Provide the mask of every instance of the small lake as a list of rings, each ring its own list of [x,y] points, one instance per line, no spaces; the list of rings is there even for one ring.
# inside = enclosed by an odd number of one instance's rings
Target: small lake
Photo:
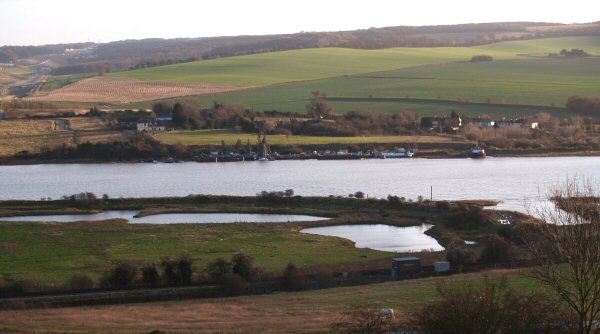
[[[0,218],[1,221],[53,222],[99,221],[109,219],[126,219],[129,223],[136,224],[177,224],[210,223],[231,223],[238,222],[261,223],[273,223],[326,220],[330,218],[302,215],[266,214],[221,213],[172,213],[155,215],[138,218],[133,218],[139,211],[107,211],[95,214],[61,215],[26,216],[4,217]]]
[[[302,230],[303,233],[315,234],[327,236],[333,236],[345,238],[355,242],[356,247],[361,248],[368,248],[376,250],[391,252],[416,252],[424,250],[428,250],[439,251],[445,249],[433,238],[423,233],[433,226],[425,224],[424,225],[405,227],[399,227],[381,224],[373,225],[344,225],[307,228]]]

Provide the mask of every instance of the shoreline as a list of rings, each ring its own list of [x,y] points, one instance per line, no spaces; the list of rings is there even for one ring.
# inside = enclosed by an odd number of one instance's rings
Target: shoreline
[[[471,159],[467,153],[463,152],[454,152],[437,151],[433,152],[420,152],[413,157],[381,159],[373,156],[363,157],[350,155],[346,156],[286,156],[276,157],[273,161],[288,160],[356,160],[377,159],[381,160],[412,159]],[[600,150],[545,150],[498,150],[492,153],[488,153],[487,157],[508,158],[559,157],[596,157],[600,156]],[[112,160],[90,159],[28,159],[6,158],[0,158],[0,166],[38,165],[53,164],[111,164],[120,163],[124,164],[147,163],[152,163],[152,161],[132,160]],[[194,160],[184,160],[173,162],[167,162],[166,159],[158,160],[157,163],[173,163],[186,162],[209,163],[242,162],[242,161],[253,162],[259,160],[245,160],[233,159],[226,157],[218,157],[216,162],[212,159]]]

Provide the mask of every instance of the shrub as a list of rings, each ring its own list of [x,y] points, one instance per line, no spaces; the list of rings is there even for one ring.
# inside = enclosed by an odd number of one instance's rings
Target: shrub
[[[74,274],[69,280],[67,283],[68,288],[72,290],[83,290],[90,289],[94,288],[94,283],[91,278],[85,275],[81,274]]]
[[[337,332],[356,334],[369,334],[388,333],[392,328],[392,318],[380,312],[380,309],[372,305],[355,305],[344,313],[344,319],[336,322],[331,325],[332,329]]]
[[[239,253],[234,254],[232,258],[232,273],[236,274],[242,277],[247,281],[250,281],[252,278],[254,273],[254,269],[252,264],[253,258],[249,255],[242,252],[237,252]]]
[[[472,286],[441,286],[437,288],[441,297],[439,301],[432,302],[411,314],[408,321],[408,327],[419,333],[428,334],[459,333],[463,334],[498,333],[526,334],[545,333],[564,333],[564,326],[566,322],[563,314],[555,302],[539,294],[532,294],[526,295],[508,287],[505,280],[495,282],[485,279],[479,289]]]
[[[111,270],[106,278],[106,281],[110,287],[117,288],[124,288],[132,284],[137,274],[137,269],[130,264],[126,263],[120,263],[115,267]]]
[[[191,283],[193,271],[193,260],[187,255],[183,255],[178,259],[177,264],[177,271],[180,281],[187,284]]]
[[[163,269],[163,273],[166,280],[169,284],[176,284],[180,282],[180,279],[176,268],[177,266],[174,260],[173,260],[168,257],[162,259],[161,265]]]
[[[456,267],[458,271],[462,271],[462,267],[468,264],[472,264],[476,262],[478,257],[476,252],[472,250],[466,249],[462,247],[451,244],[448,248],[446,255],[446,259],[455,267]]]
[[[155,264],[153,262],[152,264],[148,264],[143,267],[142,270],[142,278],[144,283],[150,285],[157,285],[159,278],[159,274]]]
[[[473,56],[470,60],[470,62],[480,62],[493,61],[493,57],[488,55],[475,55],[477,56]]]
[[[221,258],[218,258],[208,264],[206,270],[210,278],[216,281],[218,281],[224,276],[231,273],[231,263]]]
[[[479,229],[489,227],[492,225],[492,221],[488,214],[484,211],[482,207],[474,205],[460,205],[444,213],[442,217],[445,226],[456,229],[463,230],[468,230]]]
[[[299,270],[296,265],[290,262],[286,267],[283,272],[281,280],[283,290],[292,291],[302,289],[305,283],[301,274]]]
[[[168,283],[172,284],[176,284],[183,283],[187,284],[191,283],[193,271],[193,260],[187,255],[181,255],[179,259],[173,260],[168,257],[163,259],[161,265],[164,271],[164,275]]]
[[[354,197],[359,199],[363,199],[365,196],[365,195],[362,191],[358,191],[354,193]]]
[[[494,237],[487,242],[481,254],[480,259],[483,262],[491,263],[498,262],[503,262],[511,260],[511,255],[512,251],[510,243],[501,237]]]

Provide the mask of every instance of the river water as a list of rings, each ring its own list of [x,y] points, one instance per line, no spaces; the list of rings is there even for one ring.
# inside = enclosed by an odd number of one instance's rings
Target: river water
[[[184,196],[190,194],[253,195],[260,191],[293,189],[297,195],[346,195],[360,190],[371,197],[385,197],[389,194],[415,199],[420,195],[428,199],[433,192],[433,200],[490,199],[503,201],[498,208],[526,211],[526,203],[535,201],[540,193],[545,193],[550,186],[562,182],[568,177],[592,178],[596,181],[600,180],[600,157],[497,158],[490,157],[485,159],[399,159],[339,160],[335,161],[299,160],[264,162],[188,163],[161,164],[143,163],[81,164],[58,164],[11,166],[0,166],[0,199],[37,199],[50,197],[56,199],[62,196],[82,192],[92,192],[98,195],[106,194],[113,197]]]

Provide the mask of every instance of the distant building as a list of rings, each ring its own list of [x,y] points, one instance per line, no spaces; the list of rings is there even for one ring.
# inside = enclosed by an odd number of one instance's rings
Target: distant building
[[[155,123],[148,120],[144,120],[142,121],[138,121],[137,124],[137,131],[140,132],[161,132],[166,130],[165,126],[163,125],[159,125]]]

